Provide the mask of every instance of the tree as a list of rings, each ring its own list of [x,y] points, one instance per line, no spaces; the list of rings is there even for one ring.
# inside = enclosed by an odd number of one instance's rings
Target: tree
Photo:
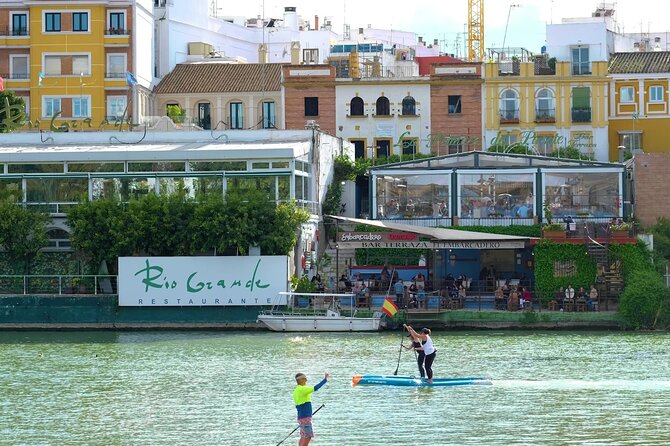
[[[658,327],[665,328],[670,320],[670,293],[661,275],[654,271],[648,270],[635,270],[628,277],[625,290],[620,297],[619,312],[625,325],[630,328],[639,329],[654,329]]]
[[[11,195],[0,200],[0,244],[6,251],[10,261],[16,268],[17,272],[28,274],[32,262],[42,248],[48,245],[47,225],[51,222],[50,214],[26,208]]]
[[[176,105],[168,105],[166,109],[166,113],[169,118],[176,124],[180,124],[184,122],[186,114],[186,110],[181,107],[182,106]]]
[[[130,228],[131,221],[127,211],[121,202],[113,198],[106,198],[93,201],[85,201],[71,208],[67,215],[67,222],[71,229],[70,240],[73,247],[93,264],[97,269],[103,260],[107,262],[111,275],[117,271],[117,257],[132,255],[134,248],[134,242]]]
[[[16,96],[14,92],[10,90],[6,90],[4,91],[0,91],[0,133],[9,133],[18,128],[24,125],[26,119],[25,106],[25,102],[23,98]]]

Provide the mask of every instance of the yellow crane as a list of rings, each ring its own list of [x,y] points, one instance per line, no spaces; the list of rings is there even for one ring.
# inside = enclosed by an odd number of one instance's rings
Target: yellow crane
[[[480,62],[484,60],[484,0],[468,0],[468,61],[478,61]]]

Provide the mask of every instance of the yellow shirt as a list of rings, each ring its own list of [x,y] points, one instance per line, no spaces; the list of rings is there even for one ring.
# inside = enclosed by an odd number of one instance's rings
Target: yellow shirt
[[[297,385],[293,393],[293,397],[295,405],[298,406],[307,402],[311,402],[311,394],[315,391],[314,386],[301,385]]]

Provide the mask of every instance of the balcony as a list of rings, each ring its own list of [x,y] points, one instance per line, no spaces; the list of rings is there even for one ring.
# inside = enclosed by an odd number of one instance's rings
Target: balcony
[[[555,114],[555,108],[548,109],[542,108],[536,109],[535,123],[556,123]]]
[[[105,36],[129,36],[130,34],[130,30],[126,29],[116,28],[110,28],[105,30]]]
[[[17,37],[28,37],[29,35],[28,29],[26,28],[9,29],[9,27],[0,27],[0,36]]]
[[[11,73],[11,75],[8,73],[0,73],[0,77],[1,77],[6,80],[17,80],[21,81],[22,80],[26,81],[30,79],[30,74],[28,73],[18,73],[14,72],[16,73]]]
[[[591,122],[591,107],[587,108],[572,108],[572,122],[576,123],[583,122],[588,123],[586,122]]]
[[[519,109],[515,110],[499,110],[499,119],[501,124],[512,124],[520,122],[519,115]]]
[[[105,78],[108,79],[125,79],[126,75],[126,73],[124,72],[108,72],[105,74]]]

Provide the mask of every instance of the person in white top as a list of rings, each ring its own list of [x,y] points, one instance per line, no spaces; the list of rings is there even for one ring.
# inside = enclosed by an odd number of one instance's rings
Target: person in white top
[[[574,299],[575,297],[575,291],[572,285],[568,285],[568,286],[565,291],[565,298],[568,299]]]
[[[436,350],[430,336],[431,330],[427,328],[423,328],[420,332],[416,332],[411,326],[404,324],[404,326],[408,331],[410,335],[413,339],[419,339],[423,344],[421,348],[424,352],[425,356],[424,363],[427,378],[429,383],[433,383],[433,376],[432,365],[436,355]]]

